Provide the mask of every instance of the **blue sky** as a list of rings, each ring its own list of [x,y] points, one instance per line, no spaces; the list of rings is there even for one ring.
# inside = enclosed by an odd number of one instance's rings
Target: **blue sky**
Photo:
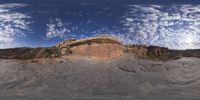
[[[107,33],[119,39],[125,44],[137,44],[154,45],[166,47],[174,49],[195,49],[200,48],[200,9],[199,0],[5,0],[0,2],[0,48],[27,47],[36,47],[51,46],[67,38],[75,38],[79,39],[98,35],[103,33]]]

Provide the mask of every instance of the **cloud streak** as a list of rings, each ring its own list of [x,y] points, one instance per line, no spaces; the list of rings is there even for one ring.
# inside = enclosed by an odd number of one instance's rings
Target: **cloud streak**
[[[30,16],[28,16],[22,13],[16,11],[12,11],[12,10],[20,7],[24,7],[28,5],[22,4],[0,4],[0,48],[7,48],[14,47],[15,38],[19,36],[26,36],[25,31],[28,30],[29,30],[29,26],[30,22],[27,20],[30,19]]]
[[[121,35],[121,39],[127,44],[134,44],[132,43],[140,44],[155,45],[167,47],[174,49],[185,49],[189,48],[191,49],[195,49],[200,47],[200,15],[200,5],[173,5],[169,6],[153,5],[129,5],[129,11],[127,12],[123,15],[123,19],[125,19],[120,22],[123,24],[123,27],[126,32],[125,34],[119,34]],[[122,39],[125,38],[127,39]]]
[[[58,37],[62,38],[66,38],[67,36],[67,34],[65,34],[70,32],[70,29],[66,28],[69,27],[64,23],[63,22],[60,18],[56,18],[54,19],[50,19],[48,24],[46,25],[47,27],[46,31],[47,29],[46,37],[50,39],[53,38]]]

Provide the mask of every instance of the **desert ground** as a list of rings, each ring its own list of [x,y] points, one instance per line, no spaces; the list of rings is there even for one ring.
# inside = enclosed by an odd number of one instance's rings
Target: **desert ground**
[[[200,87],[199,83],[200,75],[200,59],[192,57],[184,57],[180,59],[168,61],[155,61],[151,60],[139,59],[129,55],[125,55],[118,59],[102,61],[95,60],[85,57],[79,59],[75,59],[57,58],[52,64],[51,59],[46,59],[39,63],[29,60],[21,60],[1,59],[0,62],[0,95],[1,93],[0,99],[5,100],[73,100],[162,100],[198,100],[200,97],[199,93]]]

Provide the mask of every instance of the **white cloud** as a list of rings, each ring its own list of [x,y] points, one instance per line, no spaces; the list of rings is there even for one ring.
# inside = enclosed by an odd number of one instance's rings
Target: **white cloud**
[[[22,7],[29,6],[27,4],[23,4],[15,3],[9,3],[5,4],[0,4],[0,8],[8,9],[12,9]]]
[[[174,49],[188,49],[186,48],[193,49],[200,48],[200,36],[200,5],[173,5],[169,6],[153,5],[148,5],[150,6],[144,5],[129,5],[129,11],[123,15],[124,20],[122,22],[123,26],[126,30],[127,31],[122,38],[127,38],[125,39],[121,39],[128,44],[132,44],[135,43],[139,44],[156,45],[168,47]]]
[[[95,3],[89,2],[84,2],[86,3],[82,3],[79,5],[86,6],[91,6],[95,5]]]
[[[47,30],[46,28],[47,32],[46,37],[49,38],[56,38],[54,37],[66,38],[67,36],[67,34],[65,34],[71,32],[69,28],[66,27],[68,26],[64,23],[62,21],[60,18],[56,18],[54,19],[50,19],[48,24],[47,25]]]
[[[14,47],[15,38],[18,36],[25,36],[24,30],[29,30],[29,26],[30,22],[26,20],[30,18],[30,16],[28,16],[22,13],[16,11],[12,11],[12,10],[20,7],[24,7],[28,5],[24,4],[17,4],[13,3],[11,4],[0,4],[0,48],[6,48],[11,47],[8,45],[12,45]]]
[[[131,18],[127,18],[125,19],[129,22],[133,22],[134,20]]]

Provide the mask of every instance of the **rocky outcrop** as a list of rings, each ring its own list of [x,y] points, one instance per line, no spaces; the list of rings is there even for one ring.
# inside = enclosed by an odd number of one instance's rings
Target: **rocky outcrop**
[[[94,59],[106,60],[113,59],[121,57],[124,53],[127,53],[139,58],[145,59],[162,60],[169,60],[178,59],[182,57],[200,57],[200,50],[171,50],[167,48],[156,46],[135,45],[122,45],[122,43],[116,39],[107,35],[103,35],[103,36],[87,38],[78,40],[74,39],[68,39],[63,41],[52,47],[44,48],[24,48],[4,49],[0,50],[0,58],[9,59],[28,59],[49,58],[53,58],[57,57],[73,55],[87,57]]]
[[[83,39],[76,41],[65,42],[67,41],[66,39],[64,43],[59,44],[59,47],[61,51],[61,54],[64,56],[69,53],[73,55],[84,56],[95,59],[102,59],[100,60],[112,59],[117,58],[123,55],[123,45],[117,40],[111,37],[92,37],[94,38]]]
[[[114,59],[119,57],[123,55],[123,49],[122,45],[110,43],[97,44],[95,43],[93,44],[87,44],[76,46],[75,46],[71,48],[72,54],[84,56],[89,57],[95,59],[99,59],[103,60],[110,59]]]
[[[148,49],[148,53],[151,54],[155,55],[156,56],[160,56],[164,55],[168,53],[168,48],[161,47],[155,46],[149,46]]]
[[[125,46],[124,47],[124,52],[134,54],[135,56],[142,57],[146,57],[148,50],[147,51],[147,46],[143,45],[127,45]]]
[[[155,46],[137,45],[127,45],[129,46],[124,46],[124,52],[134,54],[135,56],[136,57],[144,59],[159,60],[168,60],[179,59],[183,53],[184,57],[186,57],[186,53],[184,53],[188,50],[179,51],[181,50],[171,50],[167,48],[163,47]],[[190,54],[196,53],[194,52],[190,52]],[[197,57],[196,55],[195,57]],[[194,58],[194,55],[193,56]]]

